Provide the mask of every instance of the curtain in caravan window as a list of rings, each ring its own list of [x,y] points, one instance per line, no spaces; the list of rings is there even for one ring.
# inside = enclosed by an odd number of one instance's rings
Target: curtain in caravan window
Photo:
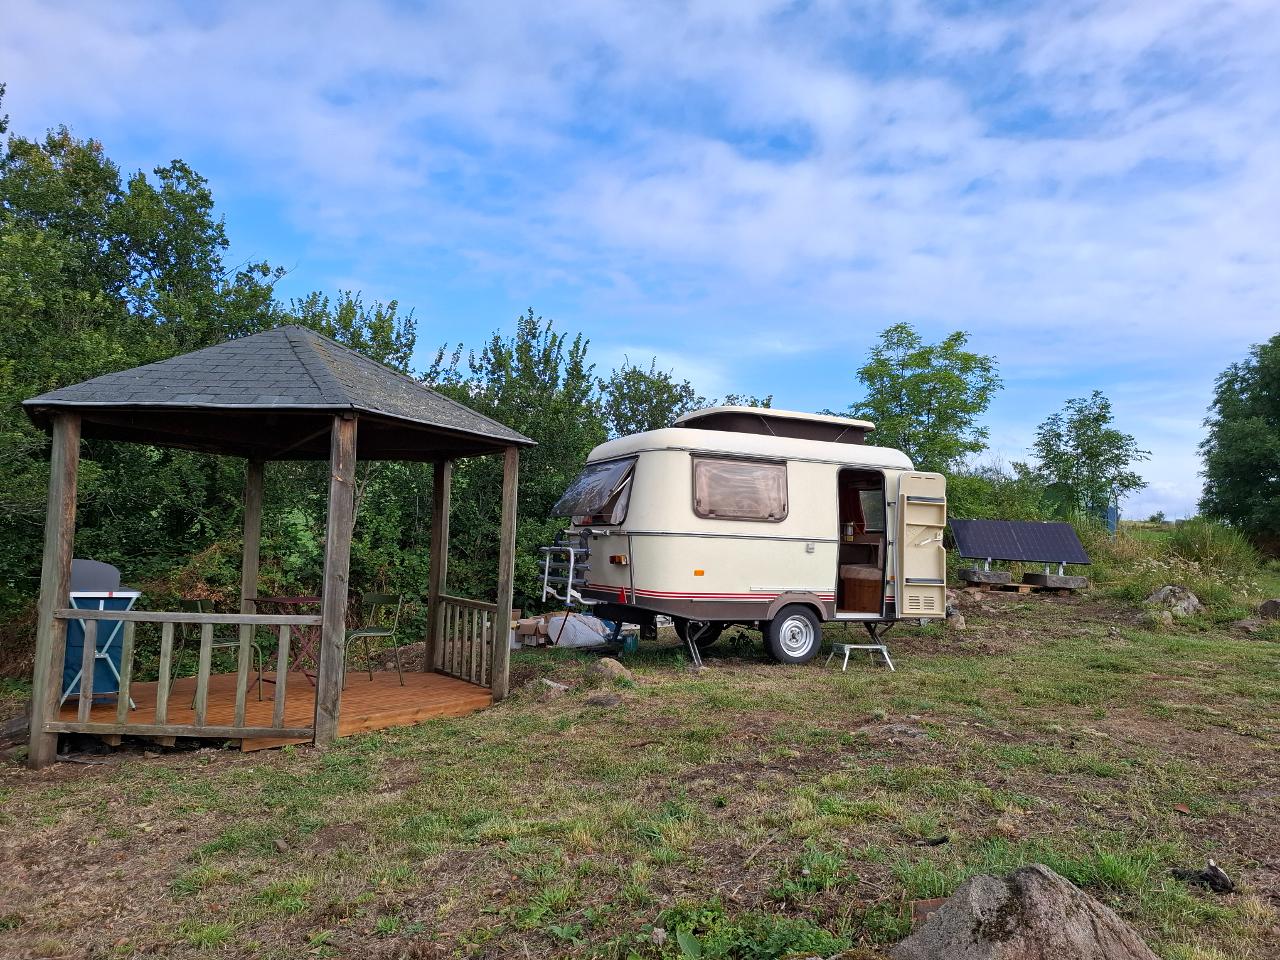
[[[698,516],[706,518],[775,521],[784,520],[788,513],[786,464],[694,457],[694,510]]]

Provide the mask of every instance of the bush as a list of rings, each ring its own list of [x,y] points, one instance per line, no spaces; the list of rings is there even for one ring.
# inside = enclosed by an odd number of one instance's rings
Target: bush
[[[1169,547],[1173,554],[1183,559],[1226,572],[1238,574],[1255,570],[1259,563],[1258,554],[1248,540],[1240,531],[1219,522],[1199,517],[1178,522],[1168,540]]]

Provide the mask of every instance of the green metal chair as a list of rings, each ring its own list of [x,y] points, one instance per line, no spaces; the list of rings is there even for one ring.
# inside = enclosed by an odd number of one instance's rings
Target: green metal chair
[[[367,671],[372,682],[373,676],[370,639],[391,639],[400,684],[404,686],[404,679],[396,633],[403,604],[403,597],[399,595],[372,593],[364,593],[361,598],[361,603],[363,614],[361,627],[346,631],[346,641],[348,648],[353,640],[363,641],[366,657]],[[384,611],[395,607],[390,626],[386,626]]]
[[[196,599],[184,598],[179,601],[179,611],[206,614],[215,613],[213,601],[206,598]],[[262,690],[264,665],[264,655],[261,647],[255,636],[251,641],[257,665],[257,698],[260,702],[263,698]],[[175,655],[185,646],[187,638],[193,634],[196,636],[198,645],[199,631],[196,624],[180,624],[181,629],[179,634],[178,645]],[[211,650],[239,648],[239,640],[220,641],[215,638],[211,645]],[[196,696],[193,692],[192,707],[194,708]],[[177,678],[171,677],[170,689]]]

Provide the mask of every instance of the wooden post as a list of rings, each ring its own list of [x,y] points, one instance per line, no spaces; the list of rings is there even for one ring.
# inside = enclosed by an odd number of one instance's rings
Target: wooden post
[[[259,568],[264,484],[264,463],[259,460],[247,460],[246,465],[244,498],[242,570],[240,594],[240,613],[255,614]]]
[[[352,415],[334,417],[331,442],[330,479],[322,602],[322,618],[319,667],[317,672],[314,729],[314,740],[318,745],[337,739],[345,655],[346,611],[348,598],[350,550],[353,533],[357,422]]]
[[[447,592],[447,574],[451,493],[452,459],[435,462],[434,474],[428,603],[428,620],[423,663],[423,671],[431,671],[439,666],[441,616],[440,597]]]
[[[242,564],[239,611],[243,614],[256,613],[257,588],[260,560],[260,549],[264,479],[264,464],[262,460],[251,459],[246,461],[245,482],[243,501]],[[242,625],[239,630],[239,642],[235,707],[235,725],[244,726],[248,679],[253,660],[253,640],[257,628],[250,625]],[[259,694],[262,681],[259,677]]]
[[[519,447],[510,446],[505,449],[502,494],[501,530],[497,610],[494,620],[492,641],[493,649],[491,688],[495,702],[505,698],[508,692],[511,619],[515,553],[519,459]]]
[[[45,724],[58,716],[65,651],[66,621],[54,618],[55,611],[69,605],[71,559],[73,555],[81,420],[77,413],[56,413],[53,420],[50,473],[40,591],[38,603],[32,701],[30,718],[28,764],[33,770],[45,767],[56,760],[57,734],[44,732]]]

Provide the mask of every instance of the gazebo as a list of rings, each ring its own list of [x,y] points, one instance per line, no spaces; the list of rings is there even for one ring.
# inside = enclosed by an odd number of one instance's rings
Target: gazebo
[[[52,436],[50,483],[38,612],[28,765],[36,769],[54,761],[59,733],[239,739],[245,747],[311,740],[320,745],[347,733],[479,709],[507,695],[519,451],[532,440],[305,327],[283,326],[172,358],[55,390],[23,402],[29,417]],[[68,607],[81,437],[150,444],[238,457],[246,460],[241,582],[238,613],[73,610]],[[358,459],[430,462],[435,465],[427,630],[422,673],[407,674],[402,687],[394,673],[344,679],[350,549],[354,522],[354,476]],[[328,460],[330,475],[322,589],[315,614],[259,612],[258,574],[265,463],[274,460]],[[450,486],[455,459],[498,454],[504,458],[499,559],[494,601],[455,597],[447,592]],[[120,690],[110,704],[96,703],[92,688],[98,625],[105,620],[121,632]],[[275,633],[274,696],[260,703],[249,695],[253,642],[264,628]],[[72,618],[84,623],[84,668],[78,696],[60,706],[67,625]],[[136,627],[148,623],[160,626],[159,675],[154,683],[132,682]],[[200,632],[198,675],[171,683],[175,628]],[[211,673],[215,627],[238,630],[237,673]],[[291,671],[291,647],[306,630],[317,636],[318,662],[313,677]]]

